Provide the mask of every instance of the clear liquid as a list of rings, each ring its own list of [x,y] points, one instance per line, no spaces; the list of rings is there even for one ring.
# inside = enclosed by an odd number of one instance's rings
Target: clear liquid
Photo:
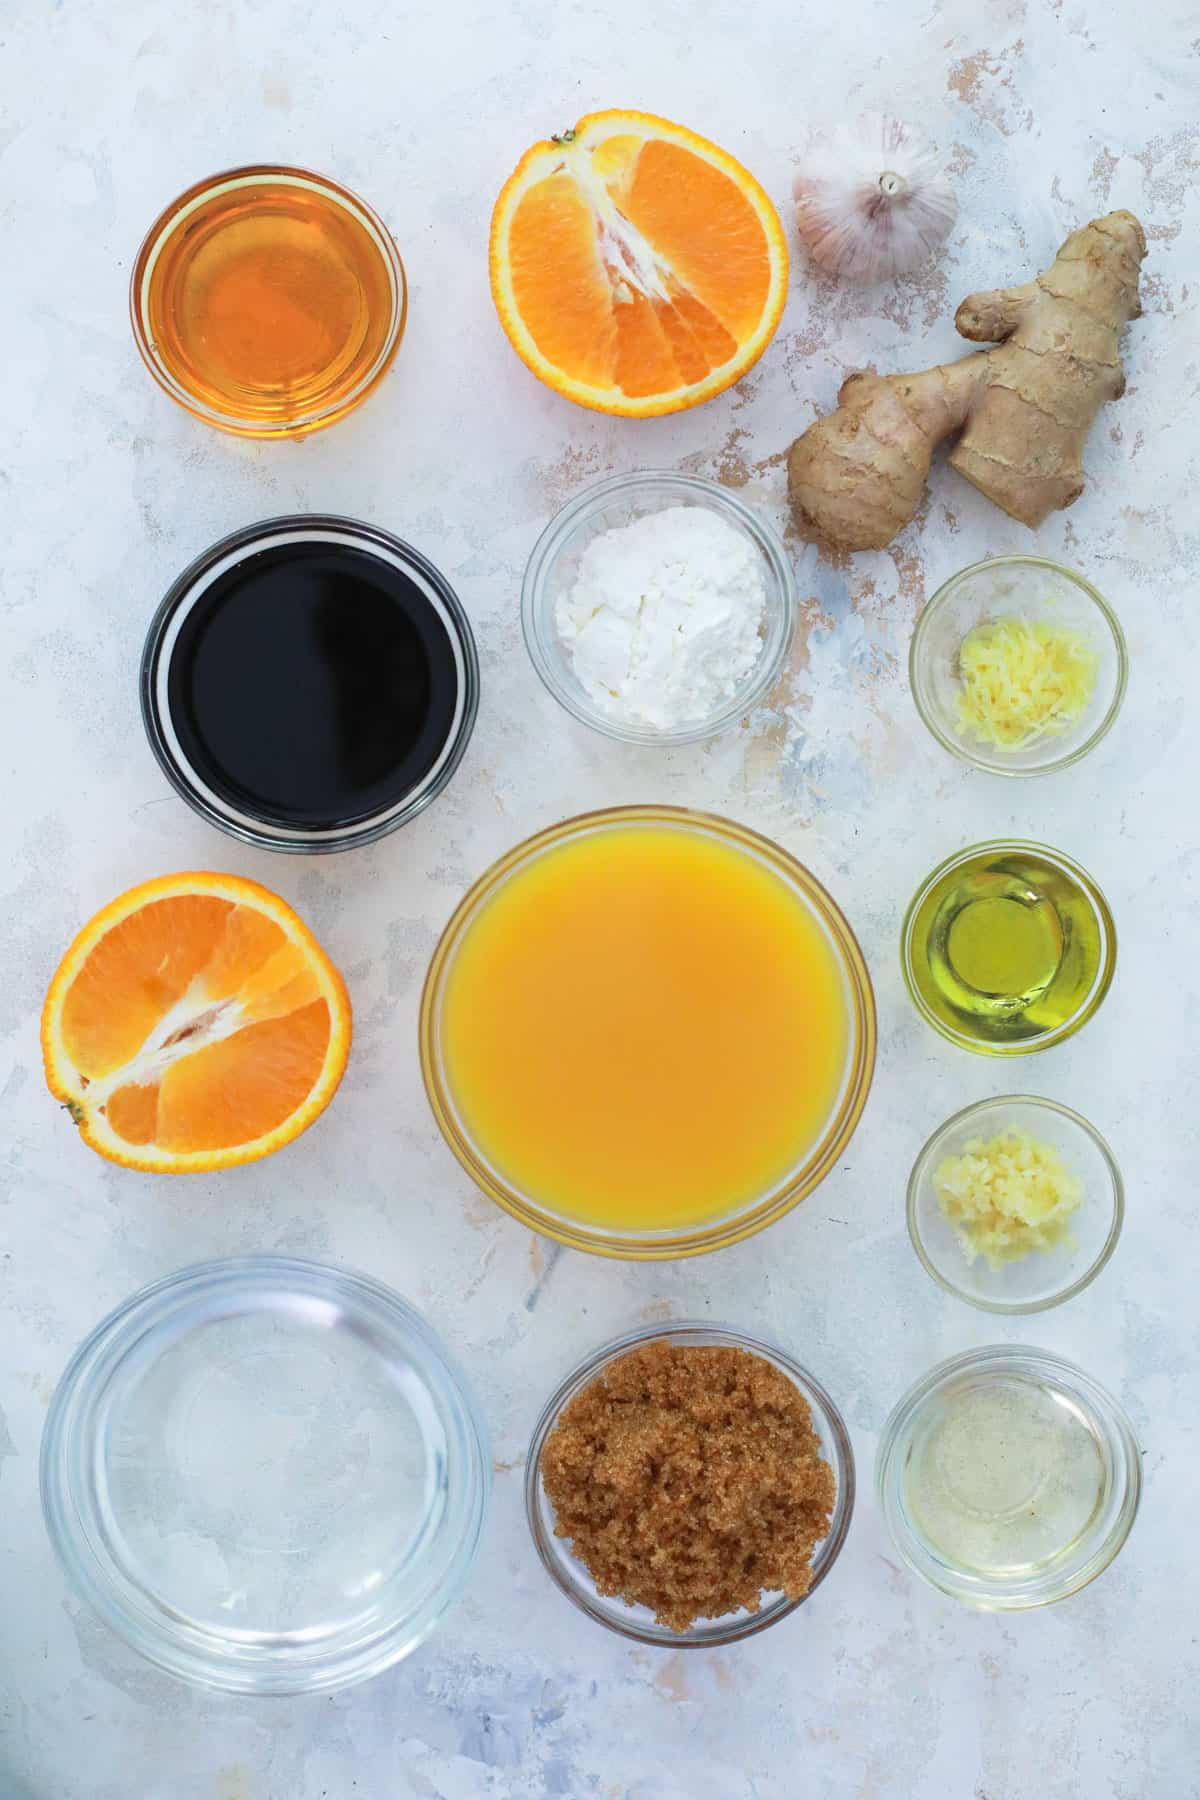
[[[187,1325],[139,1369],[133,1366],[112,1399],[104,1478],[121,1563],[163,1608],[206,1631],[278,1647],[284,1638],[311,1645],[371,1610],[383,1588],[397,1582],[437,1507],[446,1439],[432,1399],[411,1366],[385,1357],[354,1318],[331,1314],[317,1326],[301,1305],[279,1301]]]
[[[904,1499],[913,1525],[930,1550],[952,1568],[984,1579],[1035,1573],[1068,1555],[1086,1534],[1102,1504],[1107,1486],[1103,1453],[1085,1416],[1061,1393],[1039,1381],[1009,1376],[961,1382],[929,1408],[912,1440],[904,1473]]]

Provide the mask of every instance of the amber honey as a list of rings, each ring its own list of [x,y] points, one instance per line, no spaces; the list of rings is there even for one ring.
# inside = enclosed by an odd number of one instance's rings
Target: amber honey
[[[386,231],[369,207],[335,184],[300,170],[264,169],[240,170],[199,185],[174,203],[151,230],[137,260],[131,293],[135,334],[152,373],[178,402],[213,425],[246,435],[293,435],[332,423],[358,404],[387,370],[404,326],[405,288],[402,264]]]

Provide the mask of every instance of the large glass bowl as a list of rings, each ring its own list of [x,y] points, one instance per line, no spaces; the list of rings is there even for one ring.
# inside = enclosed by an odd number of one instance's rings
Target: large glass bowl
[[[1114,723],[1125,693],[1128,669],[1125,637],[1115,612],[1097,589],[1075,570],[1036,555],[1011,555],[984,560],[955,574],[934,594],[917,619],[910,646],[910,686],[919,715],[934,737],[956,757],[988,773],[1011,776],[1048,774],[1078,761],[1099,743]],[[1077,633],[1096,657],[1097,671],[1093,692],[1080,718],[1060,735],[1042,735],[1021,749],[1005,749],[988,743],[963,730],[956,711],[960,691],[959,650],[964,638],[979,625],[1014,616],[1064,627]]]
[[[711,1251],[747,1238],[785,1214],[816,1187],[837,1162],[856,1127],[866,1103],[875,1061],[876,1023],[873,992],[865,959],[848,923],[828,893],[803,866],[767,838],[723,818],[668,805],[644,805],[599,811],[574,817],[519,844],[484,873],[463,899],[444,930],[431,962],[422,997],[419,1033],[421,1067],[432,1110],[451,1150],[478,1187],[525,1226],[570,1247],[632,1260],[671,1259]],[[441,1019],[448,979],[459,947],[481,909],[505,880],[578,835],[625,828],[632,823],[705,835],[754,858],[784,881],[825,934],[842,977],[848,1030],[845,1062],[837,1094],[818,1140],[772,1189],[716,1219],[688,1228],[603,1228],[552,1210],[512,1184],[475,1141],[455,1100],[443,1052]]]
[[[792,1614],[812,1596],[838,1558],[850,1527],[855,1495],[855,1465],[849,1436],[840,1412],[822,1384],[783,1350],[732,1327],[694,1322],[639,1327],[600,1347],[570,1372],[548,1400],[534,1429],[526,1461],[525,1499],[528,1523],[539,1557],[555,1584],[590,1619],[638,1642],[673,1648],[716,1648],[756,1634]],[[619,1357],[639,1345],[661,1341],[675,1345],[710,1345],[743,1349],[775,1365],[796,1387],[808,1403],[823,1456],[834,1472],[836,1492],[829,1532],[814,1551],[811,1584],[803,1595],[790,1599],[781,1594],[765,1597],[759,1610],[698,1619],[683,1633],[659,1624],[649,1608],[599,1594],[593,1579],[566,1539],[555,1536],[555,1516],[541,1479],[541,1455],[563,1409]]]
[[[52,1400],[40,1452],[42,1497],[51,1542],[73,1586],[105,1622],[154,1665],[199,1686],[251,1695],[327,1691],[373,1676],[403,1658],[427,1637],[462,1590],[480,1541],[490,1484],[486,1428],[459,1368],[420,1314],[397,1295],[366,1276],[283,1257],[251,1256],[184,1270],[141,1291],[101,1322],[73,1357]]]
[[[736,724],[769,694],[785,667],[798,615],[792,563],[776,533],[756,512],[721,485],[698,476],[668,471],[639,471],[601,480],[576,496],[550,521],[531,554],[522,589],[522,622],[525,641],[535,669],[550,693],[572,716],[609,737],[630,744],[671,747],[707,740]],[[679,506],[703,508],[717,515],[751,543],[758,556],[764,584],[765,604],[759,656],[734,693],[713,711],[671,728],[625,722],[597,705],[575,675],[555,622],[557,601],[575,580],[581,555],[593,539],[613,527],[623,527],[652,512]]]

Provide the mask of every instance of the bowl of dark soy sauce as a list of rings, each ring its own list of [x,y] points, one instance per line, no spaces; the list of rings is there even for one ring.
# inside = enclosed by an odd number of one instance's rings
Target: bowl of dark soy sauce
[[[147,635],[141,670],[141,710],[152,749],[175,790],[208,821],[248,843],[296,853],[330,852],[368,843],[409,821],[443,791],[462,759],[478,712],[479,672],[473,634],[461,604],[442,574],[414,548],[377,527],[331,515],[298,515],[267,520],[223,538],[184,570],[163,599]]]

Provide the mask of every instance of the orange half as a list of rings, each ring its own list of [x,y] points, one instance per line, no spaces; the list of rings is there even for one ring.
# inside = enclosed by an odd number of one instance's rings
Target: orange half
[[[50,985],[41,1020],[47,1085],[69,1110],[86,1142],[101,1155],[124,1166],[169,1173],[220,1169],[260,1158],[290,1142],[318,1116],[335,1092],[346,1065],[352,1031],[350,1003],[341,977],[304,923],[284,901],[258,884],[225,873],[183,873],[149,881],[117,897],[85,926],[67,951]]]
[[[530,147],[503,189],[493,212],[490,245],[491,290],[505,333],[525,364],[554,390],[591,409],[634,418],[688,409],[731,386],[758,360],[777,329],[786,296],[788,261],[783,227],[767,194],[740,163],[708,140],[650,113],[607,111],[586,116],[573,130]]]

